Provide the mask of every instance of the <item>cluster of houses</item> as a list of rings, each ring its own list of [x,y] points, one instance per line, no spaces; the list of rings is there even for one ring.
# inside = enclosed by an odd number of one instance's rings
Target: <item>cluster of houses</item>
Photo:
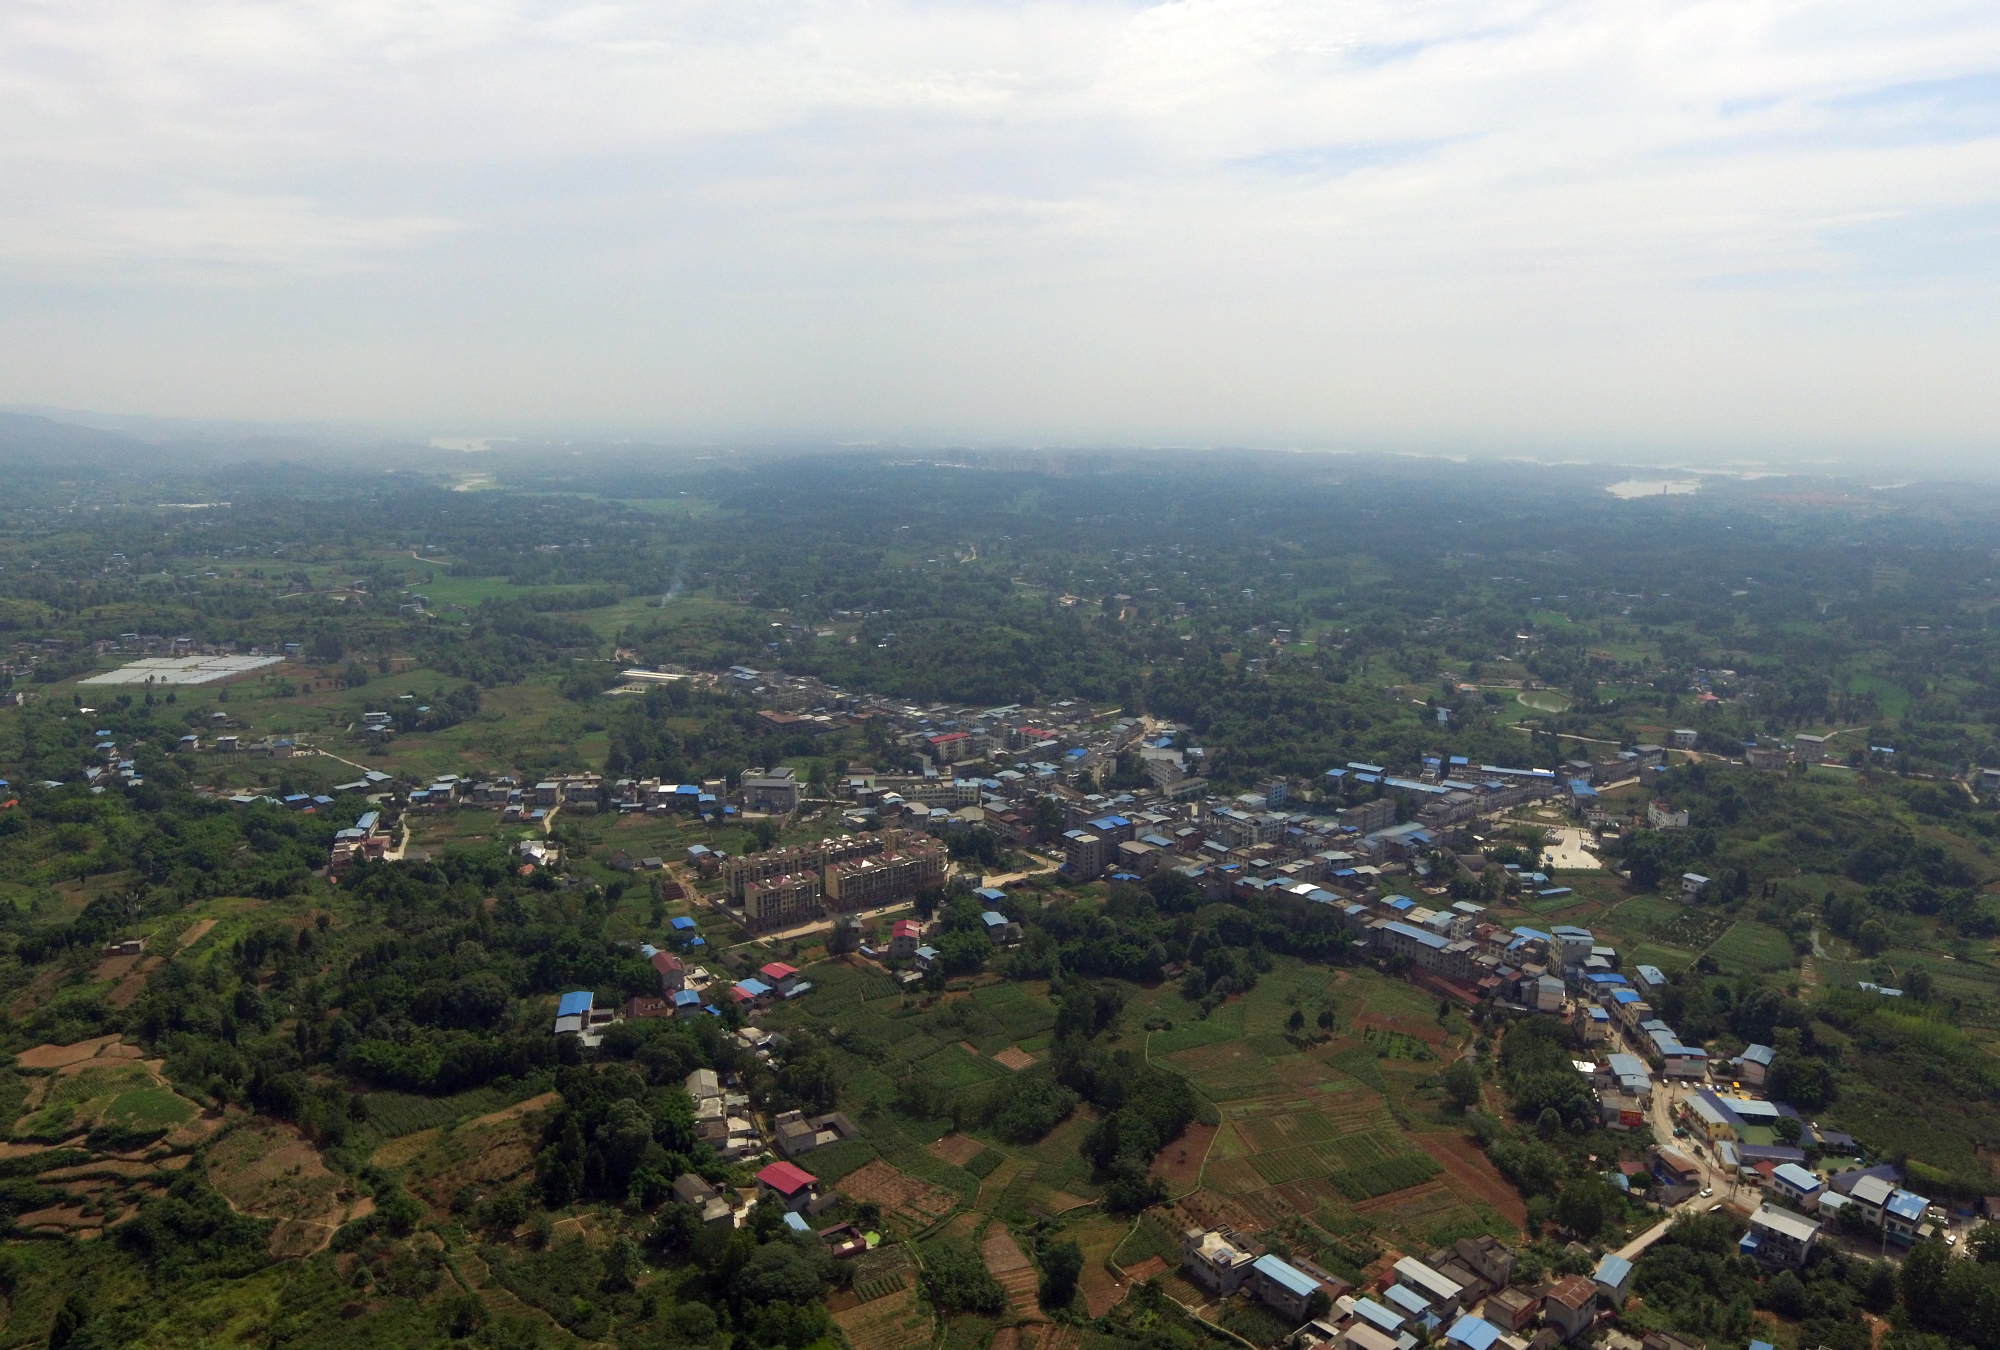
[[[946,847],[931,835],[904,829],[852,834],[731,857],[703,845],[689,847],[689,861],[703,875],[718,876],[724,882],[722,902],[751,932],[769,932],[817,921],[830,913],[851,913],[886,906],[944,886],[947,862]]]
[[[1362,1291],[1309,1261],[1262,1252],[1256,1243],[1226,1227],[1184,1231],[1181,1269],[1189,1281],[1215,1299],[1245,1293],[1300,1329],[1293,1344],[1315,1350],[1407,1350],[1443,1343],[1452,1350],[1546,1350],[1581,1336],[1607,1310],[1622,1306],[1628,1291],[1632,1263],[1616,1256],[1603,1256],[1593,1277],[1566,1274],[1530,1287],[1515,1285],[1515,1254],[1491,1235],[1462,1239],[1423,1258],[1403,1256]]]

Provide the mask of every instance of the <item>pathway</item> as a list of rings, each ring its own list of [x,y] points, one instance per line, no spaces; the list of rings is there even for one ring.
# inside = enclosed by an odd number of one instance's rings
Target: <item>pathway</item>
[[[1670,1215],[1635,1238],[1617,1251],[1616,1255],[1627,1260],[1635,1260],[1667,1233],[1675,1216]]]

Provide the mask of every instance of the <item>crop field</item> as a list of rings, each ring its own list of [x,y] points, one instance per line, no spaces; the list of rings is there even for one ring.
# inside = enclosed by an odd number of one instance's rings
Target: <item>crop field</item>
[[[1788,937],[1777,929],[1746,919],[1737,923],[1722,936],[1710,950],[1725,975],[1744,973],[1763,973],[1790,969],[1798,962]]]
[[[1042,988],[1025,984],[1007,983],[984,987],[973,992],[971,1001],[994,1020],[1011,1042],[1020,1042],[1048,1032],[1055,1026],[1055,1009]]]
[[[480,1116],[508,1106],[521,1099],[521,1093],[507,1093],[488,1087],[444,1097],[429,1097],[393,1092],[376,1092],[366,1096],[367,1128],[380,1139],[391,1139],[423,1130],[451,1125],[463,1119]]]

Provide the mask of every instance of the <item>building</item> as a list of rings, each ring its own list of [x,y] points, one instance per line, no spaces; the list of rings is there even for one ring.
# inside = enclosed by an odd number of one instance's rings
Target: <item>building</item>
[[[1821,1225],[1817,1222],[1786,1210],[1766,1206],[1751,1217],[1749,1231],[1739,1240],[1739,1254],[1773,1266],[1800,1267],[1804,1265]]]
[[[1806,764],[1820,763],[1824,760],[1828,742],[1828,737],[1805,733],[1796,733],[1793,738],[1793,756],[1799,761]]]
[[[759,969],[760,976],[777,990],[781,997],[790,997],[799,986],[799,971],[785,962],[772,961]]]
[[[1487,1297],[1483,1305],[1483,1317],[1503,1330],[1511,1333],[1518,1332],[1531,1325],[1541,1306],[1541,1300],[1526,1290],[1512,1287],[1503,1287]]]
[[[769,1195],[778,1199],[789,1212],[800,1212],[812,1202],[817,1185],[817,1179],[792,1163],[780,1161],[768,1165],[756,1175],[760,1195]]]
[[[1502,1334],[1502,1329],[1490,1321],[1467,1313],[1456,1319],[1445,1333],[1445,1344],[1452,1350],[1491,1350]]]
[[[806,871],[745,883],[743,896],[745,925],[753,932],[766,932],[811,922],[824,917],[822,878],[818,872]]]
[[[705,1101],[720,1101],[723,1096],[719,1076],[715,1070],[707,1068],[698,1068],[687,1075],[684,1081],[684,1088],[698,1108]]]
[[[778,1114],[773,1121],[775,1142],[779,1152],[786,1158],[795,1158],[816,1148],[859,1137],[859,1130],[844,1114],[837,1112],[808,1119],[797,1109]]]
[[[1675,809],[1665,802],[1656,800],[1649,803],[1647,811],[1647,827],[1654,830],[1679,829],[1688,828],[1690,820],[1688,811]]]
[[[1598,1295],[1613,1308],[1622,1308],[1630,1291],[1630,1282],[1634,1267],[1630,1260],[1614,1254],[1606,1254],[1599,1262],[1593,1276]]]
[[[1547,1325],[1556,1330],[1564,1341],[1573,1340],[1590,1326],[1595,1317],[1597,1308],[1597,1286],[1592,1279],[1578,1275],[1567,1275],[1556,1281],[1544,1300],[1544,1314]]]
[[[824,905],[832,911],[849,912],[878,907],[943,887],[947,852],[942,842],[923,833],[885,833],[885,848],[880,854],[833,863],[825,872]]]
[[[781,765],[769,770],[755,768],[746,770],[739,780],[739,795],[746,810],[788,815],[797,809],[800,791],[795,768]]]
[[[1898,1188],[1891,1196],[1883,1209],[1883,1226],[1890,1240],[1906,1246],[1914,1244],[1926,1226],[1925,1215],[1930,1203],[1926,1198]]]
[[[1692,902],[1699,901],[1710,884],[1711,879],[1706,876],[1690,872],[1682,876],[1681,883],[1681,896],[1683,901]]]
[[[734,1226],[736,1215],[733,1192],[713,1186],[692,1173],[684,1173],[672,1183],[672,1193],[676,1199],[696,1209],[701,1215],[704,1226]]]
[[[1064,834],[1065,870],[1077,881],[1091,881],[1101,875],[1105,868],[1107,850],[1102,838],[1082,830],[1072,830]]]
[[[668,952],[656,951],[649,959],[659,979],[662,997],[670,997],[685,986],[685,966],[680,957]]]
[[[1826,1191],[1823,1181],[1805,1168],[1795,1163],[1787,1162],[1778,1165],[1773,1171],[1770,1179],[1772,1190],[1802,1212],[1810,1213],[1816,1210]]]
[[[594,995],[586,990],[562,994],[559,1002],[552,1034],[581,1034],[589,1027],[593,1009]]]
[[[1423,1262],[1411,1257],[1404,1257],[1395,1263],[1393,1270],[1399,1281],[1422,1297],[1433,1312],[1442,1317],[1457,1310],[1462,1300],[1464,1290],[1460,1285],[1444,1276]]]
[[[1697,729],[1681,728],[1672,730],[1670,739],[1674,748],[1686,751],[1694,750],[1699,742],[1699,733]]]
[[[1740,1082],[1750,1086],[1760,1088],[1764,1085],[1775,1055],[1772,1047],[1753,1043],[1732,1063]]]
[[[1191,1282],[1218,1298],[1233,1295],[1244,1283],[1256,1258],[1251,1255],[1251,1244],[1227,1226],[1207,1230],[1189,1229],[1183,1233],[1183,1268]]]
[[[1756,746],[1748,746],[1745,750],[1745,761],[1750,768],[1761,771],[1781,771],[1790,763],[1791,753],[1782,747]]]
[[[1697,1164],[1676,1149],[1655,1145],[1648,1150],[1651,1173],[1662,1190],[1665,1203],[1675,1204],[1695,1194],[1702,1184],[1702,1173]]]
[[[1257,1258],[1252,1264],[1248,1283],[1257,1298],[1293,1324],[1305,1321],[1309,1314],[1312,1296],[1319,1291],[1319,1281],[1299,1270],[1274,1255],[1267,1254]]]
[[[907,960],[914,955],[922,940],[922,927],[916,920],[898,920],[893,926],[888,952],[890,958],[896,960]]]
[[[1477,1237],[1458,1239],[1449,1250],[1449,1259],[1454,1259],[1494,1289],[1505,1289],[1512,1283],[1516,1265],[1516,1255],[1497,1239],[1490,1235],[1483,1234]],[[1435,1258],[1431,1264],[1437,1269],[1438,1262]]]

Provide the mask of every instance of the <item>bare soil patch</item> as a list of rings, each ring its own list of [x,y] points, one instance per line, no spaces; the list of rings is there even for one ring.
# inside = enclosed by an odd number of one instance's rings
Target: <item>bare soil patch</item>
[[[928,1146],[933,1155],[950,1164],[962,1167],[985,1148],[980,1142],[964,1134],[953,1133]]]
[[[120,1043],[120,1035],[115,1034],[79,1042],[66,1046],[47,1044],[17,1054],[17,1066],[26,1069],[54,1070],[94,1058],[106,1047]]]
[[[159,957],[147,956],[140,961],[136,968],[129,972],[107,996],[107,1003],[112,1007],[122,1009],[130,1006],[146,986],[150,974],[163,963]]]
[[[1445,1170],[1455,1190],[1464,1197],[1477,1199],[1489,1205],[1520,1229],[1526,1230],[1525,1204],[1518,1191],[1501,1176],[1472,1139],[1461,1136],[1422,1135],[1416,1140]]]
[[[892,1217],[909,1229],[924,1228],[949,1214],[956,1205],[956,1197],[939,1187],[907,1175],[878,1158],[841,1180],[838,1189],[852,1199],[877,1202],[886,1217]]]
[[[1017,1072],[1030,1066],[1036,1062],[1035,1057],[1016,1046],[1011,1046],[992,1057],[994,1061],[1009,1069]]]
[[[518,1119],[525,1115],[554,1106],[562,1100],[559,1093],[551,1091],[538,1095],[467,1122],[462,1128],[467,1130],[476,1129]]]
[[[272,1122],[238,1128],[215,1145],[207,1159],[210,1180],[237,1211],[257,1217],[280,1220],[271,1233],[271,1252],[274,1257],[304,1255],[324,1247],[339,1224],[347,1218],[351,1196],[340,1179],[326,1168],[317,1149],[291,1126]]]
[[[180,936],[175,954],[185,951],[216,927],[218,920],[211,918],[206,918],[197,921],[189,926]]]
[[[1166,1275],[1170,1269],[1164,1259],[1155,1254],[1127,1269],[1126,1274],[1131,1283],[1142,1283],[1149,1278]]]
[[[1194,1189],[1199,1183],[1203,1164],[1220,1126],[1197,1123],[1188,1126],[1179,1139],[1168,1143],[1156,1156],[1149,1168],[1150,1173],[1165,1182],[1171,1195],[1183,1194]]]
[[[1042,1315],[1037,1302],[1039,1276],[1006,1227],[996,1223],[989,1229],[981,1247],[981,1253],[988,1270],[1007,1292],[1010,1308],[1015,1315],[1026,1320],[1040,1320]]]
[[[1405,1035],[1422,1041],[1434,1049],[1441,1047],[1448,1038],[1448,1033],[1433,1020],[1405,1014],[1371,1012],[1358,1013],[1353,1020],[1354,1025]]]

